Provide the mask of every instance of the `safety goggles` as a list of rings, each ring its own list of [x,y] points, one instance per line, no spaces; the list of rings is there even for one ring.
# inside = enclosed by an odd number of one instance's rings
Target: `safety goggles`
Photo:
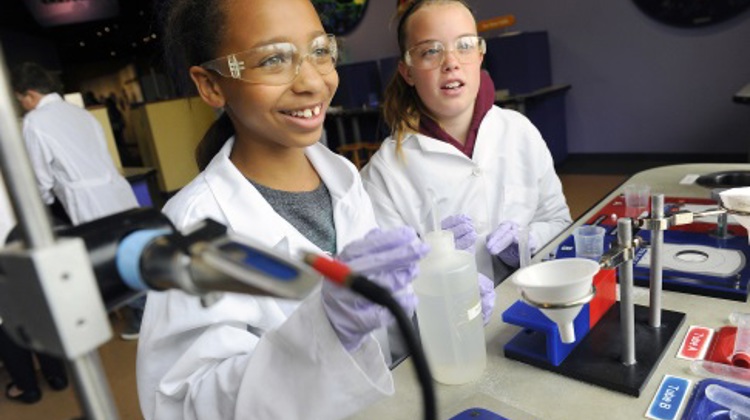
[[[439,41],[427,41],[417,44],[406,51],[404,58],[405,63],[409,66],[417,69],[426,70],[431,70],[439,67],[444,63],[448,51],[452,51],[459,63],[468,64],[479,62],[481,56],[486,53],[486,44],[484,39],[478,36],[463,36],[458,38],[454,41],[451,49],[446,49],[445,45]]]
[[[338,51],[335,36],[331,34],[324,34],[313,39],[309,46],[307,53],[303,55],[294,44],[286,42],[271,44],[232,54],[206,62],[200,65],[205,69],[215,72],[224,77],[229,77],[253,84],[274,85],[284,85],[292,82],[298,74],[303,61],[307,60],[322,76],[334,70],[338,55]]]

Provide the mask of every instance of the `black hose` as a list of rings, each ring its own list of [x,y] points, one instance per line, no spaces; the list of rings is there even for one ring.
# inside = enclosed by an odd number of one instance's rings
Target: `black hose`
[[[374,283],[362,275],[354,275],[351,281],[350,288],[371,301],[389,309],[395,318],[409,350],[418,379],[422,390],[425,420],[436,420],[436,402],[432,378],[426,358],[420,342],[417,338],[411,321],[404,312],[402,307],[392,296],[390,292]]]

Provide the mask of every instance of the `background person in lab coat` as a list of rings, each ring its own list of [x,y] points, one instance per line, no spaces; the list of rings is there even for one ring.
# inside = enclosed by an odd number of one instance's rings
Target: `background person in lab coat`
[[[103,128],[89,112],[65,101],[58,93],[63,87],[56,76],[38,64],[28,62],[13,68],[11,79],[16,98],[26,112],[23,121],[23,137],[43,201],[48,205],[53,216],[62,222],[77,225],[137,207],[138,203],[131,186],[116,168],[109,152]],[[126,339],[137,338],[141,315],[145,304],[145,295],[128,304],[128,324],[121,336]]]
[[[415,277],[417,262],[427,251],[411,227],[390,231],[372,230],[376,225],[371,205],[354,166],[319,143],[325,114],[338,84],[335,39],[326,35],[310,0],[176,0],[167,11],[163,43],[178,70],[186,69],[204,102],[225,110],[203,139],[195,155],[202,172],[165,205],[164,211],[180,230],[209,216],[237,232],[299,259],[302,250],[328,252],[392,291],[410,313],[416,302],[410,284]],[[228,293],[212,307],[203,308],[198,298],[179,291],[150,292],[140,338],[137,361],[137,382],[142,411],[146,419],[340,419],[393,392],[393,382],[381,349],[371,332],[388,324],[391,318],[385,310],[327,282],[303,302]]]
[[[434,201],[440,214],[453,216],[443,225],[461,227],[456,236],[466,235],[467,223],[475,229],[478,270],[499,283],[519,262],[519,227],[530,227],[529,247],[532,252],[550,240],[572,222],[551,156],[541,135],[528,119],[519,113],[494,106],[494,87],[488,74],[480,70],[485,50],[483,39],[477,37],[476,22],[468,6],[461,0],[418,0],[407,4],[398,24],[398,41],[401,53],[398,70],[385,92],[384,115],[393,132],[361,172],[365,187],[372,199],[379,224],[384,227],[407,224],[423,233],[432,229],[429,222]]]
[[[130,185],[116,168],[108,151],[103,128],[89,112],[65,101],[57,92],[61,87],[56,77],[36,63],[25,63],[13,69],[12,76],[13,90],[23,109],[27,112],[23,120],[23,136],[43,200],[47,205],[51,205],[58,199],[72,223],[76,225],[139,206]]]

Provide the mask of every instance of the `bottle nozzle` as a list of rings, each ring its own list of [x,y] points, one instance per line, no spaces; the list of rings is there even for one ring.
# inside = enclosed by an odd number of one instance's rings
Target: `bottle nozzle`
[[[442,230],[441,222],[436,198],[434,193],[431,189],[428,192],[430,199],[431,210],[432,222],[432,231],[438,231]]]

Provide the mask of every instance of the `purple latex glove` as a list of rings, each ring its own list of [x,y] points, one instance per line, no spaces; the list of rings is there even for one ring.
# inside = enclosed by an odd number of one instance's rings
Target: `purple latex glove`
[[[486,325],[489,323],[495,305],[496,297],[495,286],[493,281],[479,272],[478,277],[480,296],[482,308],[483,324]]]
[[[455,249],[462,250],[474,253],[477,234],[470,216],[463,214],[448,216],[441,223],[442,229],[451,231],[454,236]]]
[[[512,267],[519,267],[519,250],[518,246],[519,240],[519,226],[516,222],[510,221],[503,221],[487,238],[486,247],[490,254],[498,256],[504,263]],[[536,251],[537,247],[536,241],[533,235],[529,234],[528,243],[529,255]]]
[[[337,259],[349,266],[353,271],[366,276],[372,281],[390,291],[409,317],[413,315],[418,301],[410,284],[417,277],[418,261],[428,253],[430,247],[420,241],[412,228],[405,227],[387,231],[376,229],[369,232],[365,237],[346,246]],[[329,282],[324,282],[321,293],[324,309],[331,324],[345,348],[349,351],[357,350],[368,334],[377,329],[391,324],[394,319],[388,309],[373,303],[348,289],[339,287]]]

